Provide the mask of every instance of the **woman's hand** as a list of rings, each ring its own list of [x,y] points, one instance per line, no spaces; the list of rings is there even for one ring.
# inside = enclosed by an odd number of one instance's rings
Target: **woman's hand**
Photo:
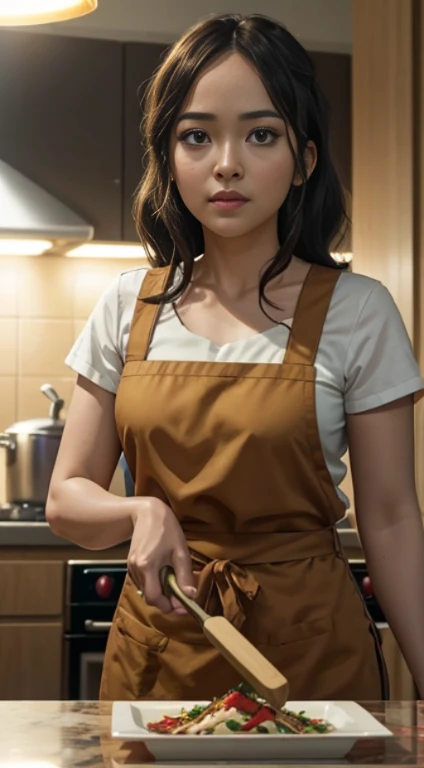
[[[144,497],[139,499],[139,504],[133,516],[134,527],[128,561],[128,571],[134,583],[143,593],[146,603],[166,613],[187,614],[186,610],[175,597],[168,598],[164,595],[160,579],[160,571],[165,566],[172,566],[175,572],[178,585],[187,596],[194,598],[196,594],[195,582],[189,550],[182,530],[171,508],[162,501],[153,497]]]

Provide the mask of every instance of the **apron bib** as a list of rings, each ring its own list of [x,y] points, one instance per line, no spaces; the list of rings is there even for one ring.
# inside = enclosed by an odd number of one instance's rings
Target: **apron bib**
[[[198,602],[209,614],[226,616],[290,680],[290,699],[389,699],[385,668],[376,631],[341,550],[334,524],[346,514],[344,504],[338,497],[322,451],[315,409],[315,357],[339,271],[312,265],[300,294],[283,364],[164,361],[146,360],[160,307],[143,301],[163,290],[170,278],[170,268],[151,269],[143,281],[133,318],[125,364],[116,400],[116,419],[122,446],[135,482],[135,495],[160,497],[172,508],[187,538],[198,586]],[[138,699],[199,700],[220,696],[241,681],[238,675],[205,638],[198,623],[190,616],[167,615],[145,604],[128,575],[118,604],[106,649],[100,699]]]

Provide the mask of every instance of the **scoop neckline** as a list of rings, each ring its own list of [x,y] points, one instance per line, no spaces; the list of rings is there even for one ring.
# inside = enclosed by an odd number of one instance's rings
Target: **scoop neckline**
[[[286,323],[293,323],[293,317],[287,319],[283,322],[274,325],[264,331],[255,333],[248,336],[226,342],[220,345],[215,344],[212,340],[207,337],[190,330],[183,322],[175,306],[174,302],[170,302],[170,306],[173,316],[179,323],[184,332],[190,336],[206,343],[216,350],[220,350],[240,344],[242,344],[254,339],[267,338],[269,334],[272,334],[283,327],[290,333],[291,329],[286,326]]]

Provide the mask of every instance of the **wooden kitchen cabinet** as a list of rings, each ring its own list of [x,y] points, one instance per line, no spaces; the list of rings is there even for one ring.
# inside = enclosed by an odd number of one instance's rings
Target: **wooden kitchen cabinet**
[[[96,240],[121,240],[122,233],[121,192],[123,46],[118,42],[1,30],[0,38],[0,158],[31,179],[72,209],[94,227]]]
[[[64,650],[66,575],[68,561],[93,561],[126,560],[129,546],[125,544],[106,550],[85,550],[72,544],[62,546],[2,546],[0,529],[0,700],[44,700],[65,698],[70,671]]]
[[[342,54],[311,51],[309,54],[316,68],[317,81],[328,103],[330,123],[330,150],[343,186],[351,193],[352,189],[352,109],[351,105],[352,91],[352,57],[347,54]]]
[[[62,679],[62,643],[63,627],[61,621],[51,622],[30,622],[14,622],[0,623],[0,700],[48,700],[61,699]]]
[[[64,596],[64,563],[60,561],[43,562],[37,561],[18,560],[0,562],[0,699],[29,699],[36,700],[61,698],[62,680],[63,612]]]
[[[64,567],[62,562],[12,561],[14,562],[0,562],[0,617],[17,616],[25,617],[36,616],[57,616],[61,615],[63,607]]]
[[[132,213],[134,194],[142,176],[143,166],[143,150],[140,126],[142,115],[142,101],[149,79],[160,64],[163,57],[169,46],[160,44],[138,43],[127,43],[125,47],[125,77],[124,112],[125,116],[124,125],[124,144],[123,148],[124,158],[124,176],[123,239],[129,241],[138,241]]]

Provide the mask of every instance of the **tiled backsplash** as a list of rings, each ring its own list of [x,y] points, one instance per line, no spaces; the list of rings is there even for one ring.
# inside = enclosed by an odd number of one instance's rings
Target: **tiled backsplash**
[[[76,376],[63,362],[101,293],[120,272],[136,267],[137,262],[133,260],[86,260],[49,256],[28,258],[0,257],[0,432],[15,421],[48,416],[49,402],[39,390],[42,383],[49,382],[69,405]]]
[[[0,257],[0,432],[17,421],[48,416],[50,401],[39,391],[42,383],[51,383],[68,406],[72,396],[76,375],[64,364],[64,360],[101,294],[110,283],[120,272],[135,268],[138,263],[134,260],[86,260],[51,256],[27,257]],[[4,461],[0,452],[0,495],[2,496]],[[66,417],[66,406],[63,412]]]

